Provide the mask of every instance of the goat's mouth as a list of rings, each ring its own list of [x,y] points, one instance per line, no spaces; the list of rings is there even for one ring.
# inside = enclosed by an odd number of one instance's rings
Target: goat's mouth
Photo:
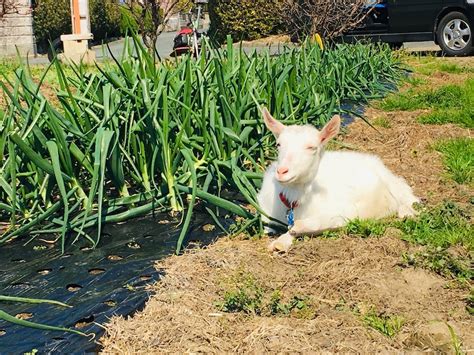
[[[294,182],[296,180],[296,176],[295,175],[291,176],[285,176],[287,175],[280,177],[282,176],[276,175],[276,178],[279,183],[284,184],[288,184]]]

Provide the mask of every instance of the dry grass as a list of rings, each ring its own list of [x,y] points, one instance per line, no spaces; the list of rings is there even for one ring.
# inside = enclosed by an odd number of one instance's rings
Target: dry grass
[[[102,339],[105,353],[205,352],[209,353],[236,352],[363,352],[433,349],[443,351],[450,349],[448,329],[442,322],[448,322],[467,345],[474,346],[474,326],[464,308],[464,291],[446,289],[444,280],[423,270],[405,269],[398,266],[401,252],[408,250],[409,246],[389,233],[381,239],[316,239],[298,243],[288,256],[271,256],[266,251],[267,239],[256,241],[222,239],[207,249],[191,251],[183,256],[173,256],[157,264],[167,275],[153,288],[156,293],[149,301],[144,311],[127,320],[117,317],[108,326],[108,335]],[[220,312],[216,305],[226,290],[233,287],[232,280],[243,274],[253,276],[258,284],[268,293],[279,289],[286,300],[296,295],[307,297],[312,311],[302,317],[298,313],[287,316],[261,316]],[[406,322],[399,334],[391,339],[363,325],[360,314],[364,314],[372,306],[383,313],[400,315]],[[433,321],[440,324],[435,332],[425,329]]]

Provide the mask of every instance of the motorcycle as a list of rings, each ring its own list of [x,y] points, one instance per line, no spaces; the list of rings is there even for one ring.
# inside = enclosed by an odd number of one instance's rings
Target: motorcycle
[[[200,48],[200,40],[204,33],[198,32],[199,22],[200,17],[201,19],[202,6],[207,4],[208,0],[196,0],[195,2],[197,6],[197,12],[195,20],[193,22],[193,11],[189,11],[189,21],[186,26],[181,29],[174,38],[172,57],[177,57],[187,53],[192,53],[196,58],[199,54]]]

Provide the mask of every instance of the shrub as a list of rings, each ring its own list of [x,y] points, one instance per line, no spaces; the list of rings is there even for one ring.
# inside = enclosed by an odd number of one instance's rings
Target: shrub
[[[71,33],[70,4],[70,0],[38,0],[36,3],[33,14],[34,18],[34,31],[39,51],[45,51],[48,47],[48,41],[56,39],[62,34]]]
[[[72,29],[70,13],[70,0],[38,0],[33,12],[34,20],[34,30],[39,52],[46,51],[49,45],[48,42],[60,37],[60,35],[71,33]],[[113,0],[91,0],[90,3],[91,28],[95,41],[100,41],[108,37],[121,36],[121,12],[118,4]]]
[[[209,0],[209,14],[211,22],[209,33],[217,40],[222,41],[227,35],[231,35],[235,40],[251,40],[278,33],[282,30],[281,16],[278,10],[281,6],[283,0],[238,0],[234,1],[218,0]]]
[[[121,36],[121,13],[120,8],[117,2],[113,0],[90,0],[90,7],[91,29],[94,35],[94,40],[100,41],[106,38],[117,37]]]

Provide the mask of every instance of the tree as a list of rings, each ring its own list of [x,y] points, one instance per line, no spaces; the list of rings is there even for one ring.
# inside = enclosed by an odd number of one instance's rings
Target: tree
[[[192,5],[192,0],[128,0],[125,6],[128,12],[137,24],[144,43],[151,52],[156,53],[156,43],[159,35],[163,32],[171,17],[181,11],[189,11]]]
[[[283,7],[282,16],[288,32],[292,38],[303,38],[318,33],[324,38],[334,38],[356,27],[367,17],[371,10],[366,8],[368,0],[283,0]],[[379,1],[373,1],[374,4]]]

